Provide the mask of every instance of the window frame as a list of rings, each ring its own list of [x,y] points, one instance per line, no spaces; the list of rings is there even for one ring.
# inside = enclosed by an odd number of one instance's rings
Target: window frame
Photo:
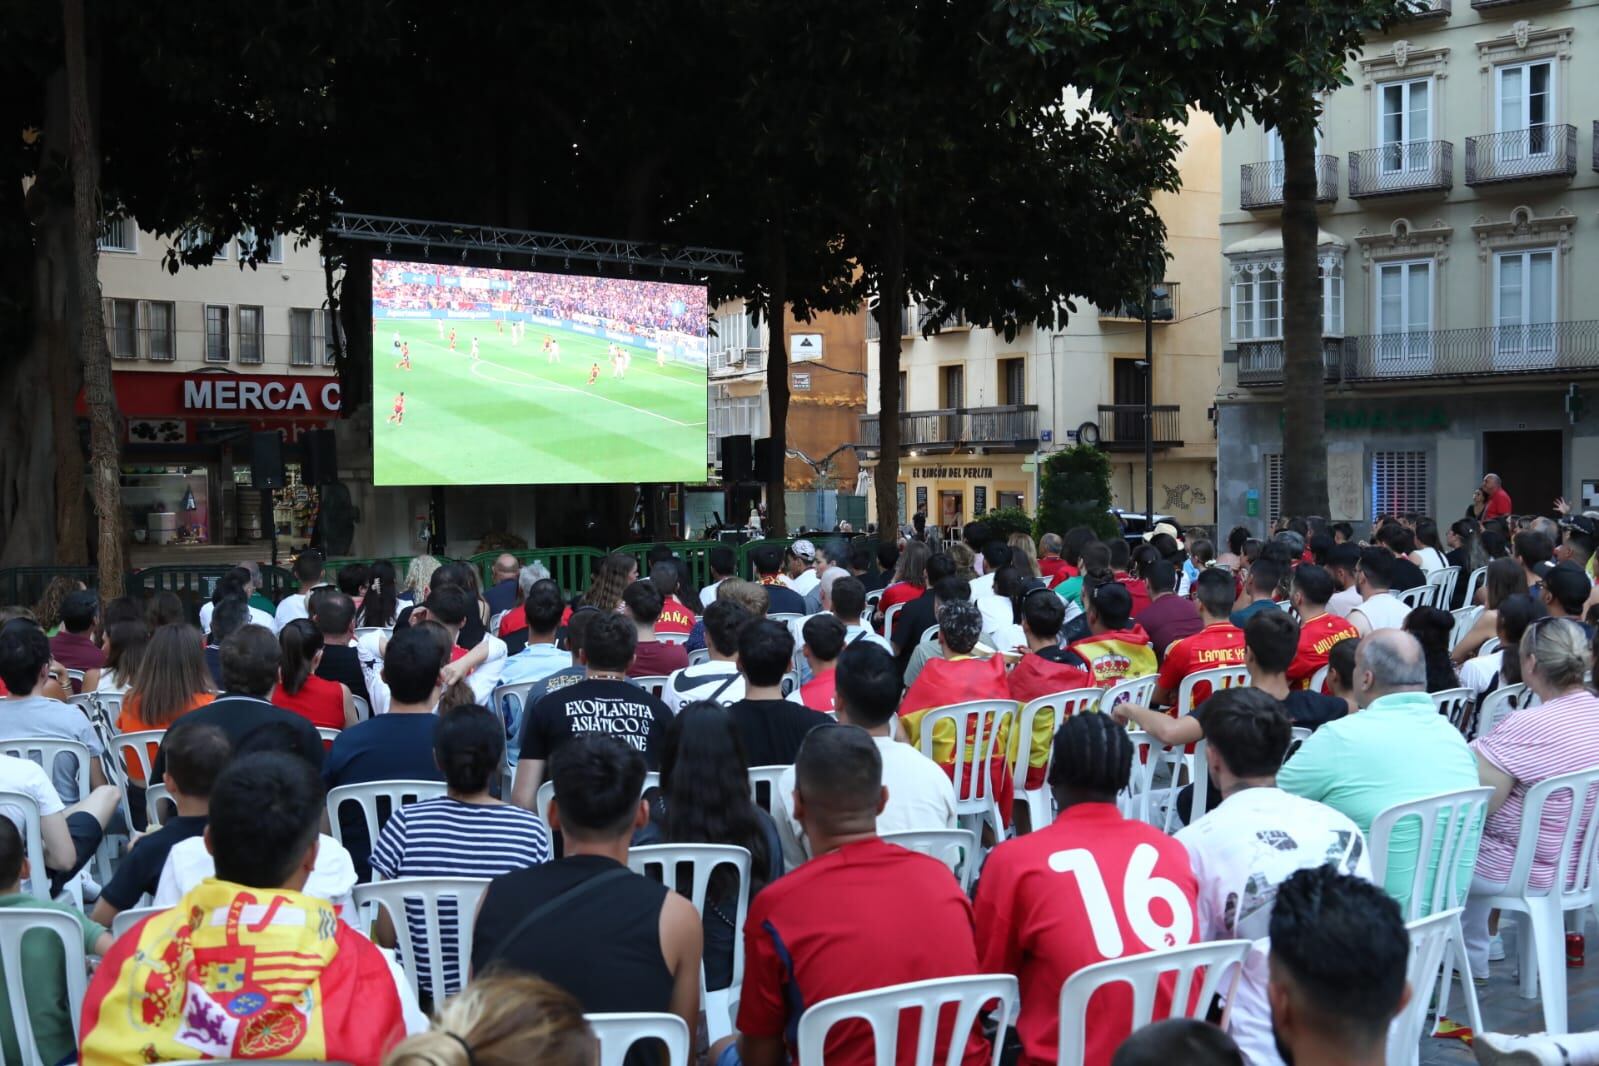
[[[1426,450],[1402,448],[1398,449],[1373,449],[1368,454],[1366,462],[1367,483],[1366,492],[1371,514],[1432,513],[1431,504],[1435,474],[1432,453]],[[1417,474],[1415,470],[1397,470],[1390,468],[1380,473],[1380,463],[1386,461],[1391,464],[1396,462],[1420,464],[1420,488],[1414,484]],[[1394,480],[1411,482],[1388,490],[1387,483]],[[1380,486],[1385,490],[1379,500]]]
[[[143,313],[144,356],[150,361],[171,362],[176,360],[176,304],[172,301],[149,300],[141,302]],[[153,312],[157,308],[166,308],[166,327],[163,331],[155,326]],[[155,339],[158,335],[166,338],[165,354],[158,354]]]
[[[1375,96],[1377,141],[1379,149],[1378,164],[1381,175],[1407,173],[1426,169],[1429,164],[1425,153],[1412,151],[1410,146],[1427,144],[1439,139],[1435,136],[1440,126],[1437,113],[1438,97],[1436,79],[1430,75],[1392,79],[1377,83]],[[1390,89],[1400,89],[1403,97],[1403,106],[1398,113],[1400,120],[1400,138],[1391,142],[1387,137],[1385,100]],[[1425,112],[1427,124],[1426,136],[1414,137],[1411,115],[1417,110],[1411,105],[1411,97],[1415,87],[1423,84],[1427,86]],[[1400,146],[1401,150],[1393,157],[1398,161],[1396,165],[1390,165],[1390,145]]]
[[[265,364],[265,350],[264,307],[260,305],[237,305],[235,319],[238,334],[237,361],[240,365],[260,366]],[[254,320],[254,330],[246,329],[246,318],[251,316]]]
[[[316,322],[319,309],[299,308],[289,308],[289,365],[297,367],[312,367],[316,365]],[[298,351],[298,341],[303,340],[303,359]],[[303,324],[303,337],[297,331],[298,324]]]
[[[232,362],[232,352],[231,348],[233,319],[231,305],[207,303],[203,305],[204,338],[203,353],[203,361],[209,364],[223,364]],[[218,312],[218,322],[213,325],[213,312]],[[214,354],[214,349],[219,346],[220,354]]]
[[[96,240],[96,249],[100,252],[110,252],[120,254],[138,254],[138,230],[133,220],[125,216],[107,216],[102,218]],[[113,245],[105,242],[106,229],[114,225],[127,240],[125,244]]]
[[[103,300],[107,345],[107,349],[112,359],[119,361],[132,361],[140,358],[140,301],[133,299],[108,297]],[[117,340],[122,331],[117,322],[117,314],[120,309],[130,313],[130,321],[127,325],[127,338],[130,342],[126,351],[119,351]]]

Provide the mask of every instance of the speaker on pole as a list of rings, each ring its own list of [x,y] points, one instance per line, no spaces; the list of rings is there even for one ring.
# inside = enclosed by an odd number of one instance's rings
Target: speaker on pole
[[[749,480],[751,476],[751,437],[746,434],[720,437],[722,479],[726,484]]]
[[[254,432],[251,436],[251,456],[252,486],[257,489],[275,489],[283,487],[286,479],[281,436],[279,430]]]
[[[783,476],[784,456],[774,450],[771,438],[760,438],[753,441],[752,452],[752,478],[763,483],[768,483]]]
[[[315,486],[322,486],[334,483],[338,480],[337,465],[336,436],[332,429],[318,429],[303,432],[300,437],[303,454],[303,482]]]

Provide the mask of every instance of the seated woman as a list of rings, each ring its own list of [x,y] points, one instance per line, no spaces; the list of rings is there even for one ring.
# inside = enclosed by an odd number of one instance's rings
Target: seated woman
[[[635,834],[633,844],[684,843],[737,845],[751,852],[751,897],[784,872],[781,842],[771,816],[752,801],[746,760],[735,723],[728,709],[712,701],[702,700],[685,705],[667,726],[661,756],[661,786],[651,800],[651,823]],[[743,932],[737,928],[737,878],[723,866],[712,873],[704,922],[704,965],[707,990],[726,989],[731,983],[734,942]]]
[[[1506,890],[1520,840],[1524,802],[1529,789],[1548,778],[1599,766],[1599,700],[1586,688],[1594,663],[1583,626],[1571,619],[1547,618],[1530,625],[1518,647],[1522,680],[1542,701],[1501,718],[1490,734],[1473,740],[1482,785],[1493,787],[1463,918],[1468,959],[1474,978],[1488,975],[1491,897]],[[1556,792],[1544,806],[1527,886],[1532,892],[1548,891],[1564,870],[1557,870],[1563,833],[1574,817],[1586,818],[1595,801],[1592,795],[1578,799],[1574,812],[1571,792]]]
[[[211,703],[216,695],[212,676],[206,664],[200,632],[189,624],[177,623],[164,625],[156,629],[145,650],[116,723],[118,731],[124,733],[146,730],[164,730],[183,715]],[[134,760],[126,767],[130,781],[142,785],[145,779],[143,768]],[[155,750],[152,746],[149,757],[154,758]]]
[[[343,729],[356,724],[357,714],[351,692],[345,684],[316,676],[315,672],[321,660],[323,636],[313,623],[305,618],[288,622],[279,633],[280,650],[279,681],[271,698],[273,704],[307,719],[319,727]]]
[[[504,766],[504,725],[497,715],[481,706],[469,704],[440,712],[433,742],[433,756],[446,781],[447,795],[398,807],[383,828],[371,852],[371,869],[384,880],[408,877],[466,877],[486,879],[548,861],[552,855],[548,828],[536,814],[493,798],[489,791]],[[426,928],[421,914],[407,915],[416,950],[421,994],[438,1001],[443,998],[432,988],[428,971]],[[457,917],[452,900],[440,902],[441,943],[455,944]],[[466,976],[462,959],[446,963],[446,996],[458,991]],[[394,946],[395,934],[384,911],[374,938],[384,946]]]

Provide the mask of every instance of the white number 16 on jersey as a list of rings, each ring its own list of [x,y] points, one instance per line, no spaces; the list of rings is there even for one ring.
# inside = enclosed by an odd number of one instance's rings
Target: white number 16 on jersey
[[[1177,884],[1168,879],[1152,875],[1159,855],[1152,845],[1145,843],[1136,847],[1128,863],[1121,889],[1121,904],[1119,908],[1112,902],[1102,873],[1092,853],[1086,849],[1071,849],[1052,853],[1047,862],[1053,871],[1075,875],[1099,954],[1107,959],[1120,958],[1126,951],[1117,915],[1118,910],[1125,915],[1130,928],[1147,950],[1183,945],[1190,941],[1195,923],[1192,906]],[[1155,900],[1163,901],[1171,912],[1170,924],[1163,925],[1156,919],[1151,906]]]

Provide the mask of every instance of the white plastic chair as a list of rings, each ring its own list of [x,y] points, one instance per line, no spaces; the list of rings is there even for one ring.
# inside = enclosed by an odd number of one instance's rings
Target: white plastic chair
[[[340,843],[344,843],[340,812],[344,803],[354,803],[359,806],[368,834],[368,840],[372,846],[376,845],[385,818],[380,818],[379,799],[389,799],[389,814],[404,804],[446,795],[445,782],[410,779],[395,779],[355,783],[335,787],[327,793],[326,802],[329,822],[332,834]]]
[[[1461,909],[1453,908],[1407,923],[1411,949],[1406,975],[1412,993],[1409,1002],[1391,1021],[1387,1041],[1386,1062],[1392,1066],[1419,1063],[1419,1045],[1431,1003],[1428,991],[1438,986],[1446,956],[1454,945],[1458,947]],[[1448,977],[1445,973],[1442,997],[1436,1010],[1441,1017],[1447,1005]],[[1473,1032],[1480,1033],[1480,1019],[1474,1016],[1472,1020]],[[1470,989],[1471,982],[1468,974],[1463,983]],[[1474,993],[1468,991],[1468,1002],[1475,1000]]]
[[[956,794],[956,809],[960,824],[981,836],[981,825],[986,821],[991,825],[996,840],[1004,838],[1004,829],[993,788],[991,762],[997,755],[1004,760],[1003,736],[1015,727],[1018,703],[1008,700],[976,700],[928,710],[921,718],[919,747],[923,755],[933,760],[936,727],[947,721],[953,729],[952,771]]]
[[[741,988],[744,968],[744,939],[742,933],[747,915],[751,890],[751,853],[743,847],[728,845],[692,844],[663,844],[630,848],[628,856],[628,868],[643,876],[655,877],[654,871],[661,871],[658,879],[668,888],[677,892],[681,873],[686,867],[690,886],[687,896],[704,922],[709,908],[708,887],[712,873],[719,867],[731,866],[738,874],[738,890],[734,910],[734,928],[740,935],[734,935],[731,981],[726,988],[711,990],[707,988],[703,960],[699,976],[701,1001],[711,1042],[733,1033],[733,1021],[731,1005]]]
[[[119,938],[141,920],[151,915],[163,912],[169,908],[158,906],[130,908],[119,912],[113,919],[110,931],[114,939]]]
[[[1128,734],[1132,744],[1131,766],[1128,785],[1117,797],[1117,807],[1125,817],[1152,824],[1152,785],[1154,773],[1159,761],[1160,753],[1164,746],[1146,731],[1130,729]]]
[[[1368,837],[1374,883],[1384,887],[1394,829],[1410,819],[1417,823],[1416,858],[1403,917],[1408,922],[1448,912],[1454,915],[1451,927],[1453,942],[1452,962],[1443,982],[1438,1007],[1440,1017],[1447,1011],[1451,976],[1458,962],[1472,1031],[1481,1032],[1480,1008],[1465,952],[1459,909],[1465,902],[1459,874],[1463,868],[1468,886],[1493,789],[1487,786],[1437,794],[1385,807],[1374,817]],[[1415,998],[1427,1001],[1426,989],[1414,984]],[[1434,864],[1430,858],[1437,852],[1438,863]]]
[[[969,892],[976,872],[978,853],[978,838],[970,829],[911,830],[882,834],[882,840],[937,859],[945,864],[956,877],[963,891]]]
[[[1191,1005],[1201,1018],[1218,992],[1230,1003],[1244,962],[1253,944],[1248,940],[1224,940],[1190,945],[1118,958],[1084,967],[1068,977],[1060,992],[1058,1066],[1082,1066],[1086,1049],[1087,1011],[1094,993],[1107,986],[1123,983],[1131,987],[1133,1003],[1129,1033],[1166,1017],[1193,1017]],[[1155,1018],[1157,987],[1164,974],[1175,974],[1175,983],[1163,1018]],[[1204,972],[1198,997],[1192,994],[1195,974],[1202,967]]]
[[[530,691],[539,681],[496,685],[490,696],[489,706],[509,728],[512,723],[520,721],[527,708],[527,699]]]
[[[69,682],[75,682],[77,686],[80,690],[86,673],[82,670],[68,668],[66,672]]]
[[[546,826],[550,826],[550,820],[549,815],[555,792],[553,780],[544,780],[536,793],[535,808],[539,816]],[[660,786],[660,774],[656,771],[647,771],[641,793]]]
[[[800,679],[799,675],[796,671],[790,670],[782,675],[779,686],[781,695],[785,698],[795,691],[800,687]]]
[[[1401,591],[1393,591],[1392,595],[1411,610],[1424,606],[1432,606],[1435,600],[1438,588],[1427,583],[1423,585]]]
[[[1475,604],[1477,591],[1485,586],[1487,577],[1487,566],[1474,569],[1468,579],[1464,605],[1469,606]]]
[[[352,699],[358,721],[368,721],[372,716],[372,711],[369,701],[361,696],[352,694]]]
[[[935,643],[937,642],[939,631],[939,627],[936,623],[924,629],[918,641],[918,644]]]
[[[145,791],[145,807],[148,830],[158,829],[164,824],[163,805],[175,813],[175,802],[164,784],[156,783],[148,786]]]
[[[22,882],[23,891],[42,900],[50,900],[50,884],[45,862],[39,808],[31,795],[20,792],[0,790],[0,816],[10,815],[7,808],[15,809],[20,815],[19,831],[24,843],[26,857],[30,866],[30,876]]]
[[[132,778],[131,770],[136,765],[143,777],[143,788],[151,784],[154,753],[158,752],[165,736],[165,730],[140,730],[126,733],[118,733],[111,737],[111,749],[114,756],[113,761],[118,772],[118,780],[124,784],[124,798],[129,784],[138,785]]]
[[[868,615],[872,612],[874,612],[877,605],[886,590],[883,588],[878,588],[866,593],[863,599],[864,605],[867,610],[864,613]]]
[[[330,744],[337,739],[342,731],[339,729],[320,726],[316,728],[320,737],[326,744]]]
[[[1202,685],[1207,689],[1206,696],[1220,690],[1235,687],[1247,687],[1250,683],[1249,669],[1241,664],[1212,668],[1191,673],[1180,680],[1175,699],[1175,713],[1179,718],[1193,713],[1204,700],[1195,701],[1195,693]]]
[[[1053,722],[1049,732],[1051,739],[1072,715],[1097,711],[1102,691],[1095,688],[1084,688],[1047,694],[1022,705],[1019,711],[1014,745],[1016,753],[1012,766],[1015,798],[1026,803],[1029,811],[1031,829],[1037,831],[1053,821],[1053,801],[1047,785],[1032,789],[1025,787],[1033,757],[1037,719],[1042,714],[1051,715]],[[1046,743],[1045,779],[1052,754],[1052,744]]]
[[[92,789],[90,769],[94,758],[86,745],[81,742],[59,738],[37,737],[26,737],[0,741],[0,753],[29,760],[38,765],[54,780],[54,769],[60,756],[70,756],[75,764],[74,775],[78,786],[80,799],[86,798]]]
[[[1489,735],[1500,720],[1525,705],[1530,696],[1525,684],[1518,683],[1499,687],[1482,698],[1476,718],[1474,736],[1481,737]]]
[[[668,675],[642,675],[628,678],[631,683],[659,699],[669,679]]]
[[[1314,672],[1311,676],[1309,682],[1309,690],[1313,692],[1320,693],[1324,691],[1327,679],[1330,672],[1330,665],[1324,665]]]
[[[1599,766],[1547,778],[1526,791],[1516,852],[1506,892],[1489,897],[1489,906],[1515,914],[1518,925],[1519,966],[1522,998],[1537,998],[1541,980],[1545,1031],[1553,1035],[1567,1033],[1567,986],[1563,914],[1595,905],[1595,844],[1599,837],[1599,801],[1584,811],[1588,795],[1599,783]],[[1531,889],[1529,882],[1545,809],[1555,794],[1571,796],[1571,806],[1566,817],[1553,885],[1547,889]]]
[[[1451,612],[1454,620],[1449,639],[1449,650],[1453,651],[1464,637],[1471,629],[1484,609],[1482,606],[1468,605]]]
[[[1140,677],[1125,679],[1105,689],[1100,698],[1098,709],[1101,713],[1110,713],[1112,708],[1123,703],[1130,703],[1143,706],[1149,705],[1158,675],[1151,674]]]
[[[765,616],[766,620],[779,622],[786,626],[791,626],[794,622],[802,620],[807,617],[805,614],[793,612],[770,612]]]
[[[586,1014],[585,1018],[600,1043],[599,1066],[623,1066],[628,1052],[639,1041],[659,1041],[666,1046],[666,1066],[688,1066],[690,1059],[690,1035],[686,1023],[674,1013],[610,1013]]]
[[[354,900],[363,910],[369,903],[385,910],[395,931],[399,960],[413,990],[419,993],[424,982],[437,1006],[464,985],[471,968],[474,916],[490,881],[486,879],[454,877],[408,877],[354,886]],[[443,951],[446,917],[440,913],[443,901],[453,902],[456,948],[451,959]],[[418,945],[408,918],[415,904],[423,923],[423,942]],[[450,980],[447,963],[456,962],[454,980]],[[426,956],[425,977],[421,962],[418,955]]]
[[[689,633],[663,633],[657,632],[655,638],[659,642],[664,644],[681,645],[686,645],[689,638]]]
[[[932,1066],[937,1042],[937,1024],[946,1005],[956,1005],[953,1024],[947,1034],[948,1046],[943,1066],[959,1066],[970,1034],[989,1005],[998,1002],[992,1017],[1009,1019],[1018,1000],[1018,985],[1015,976],[985,974],[918,981],[824,1000],[805,1010],[797,1024],[798,1066],[823,1066],[828,1033],[837,1023],[859,1019],[871,1027],[876,1066],[894,1066],[899,1061]],[[915,1011],[918,1020],[916,1046],[901,1057],[897,1050],[901,1013],[907,1010]],[[1003,1041],[993,1041],[991,1065],[998,1066]]]
[[[1457,687],[1430,693],[1431,697],[1438,712],[1445,717],[1463,734],[1467,733],[1475,703],[1475,693],[1471,688]]]
[[[22,955],[23,937],[31,932],[54,936],[61,942],[67,1001],[75,1038],[80,1036],[80,1006],[86,994],[87,976],[83,931],[76,916],[45,908],[17,907],[0,909],[0,963],[6,976],[7,1005],[23,1066],[54,1066],[41,1058],[32,1029],[27,1008],[28,975],[23,966]]]
[[[904,601],[890,606],[884,614],[883,635],[892,642],[893,632],[895,622],[899,613],[909,601]]]
[[[750,784],[752,801],[758,806],[774,817],[782,805],[779,789],[779,781],[784,772],[791,768],[787,765],[767,765],[763,766],[750,767],[748,773]],[[764,801],[761,794],[764,788],[765,794]]]
[[[688,653],[688,660],[689,666],[699,665],[710,661],[710,652],[708,648],[702,647],[703,648],[691,649]]]
[[[371,626],[369,627],[357,627],[354,631],[354,636],[356,641],[360,641],[363,637],[374,634],[392,635],[392,627],[383,627]],[[497,630],[491,629],[490,632],[496,632]]]
[[[1478,656],[1487,655],[1501,650],[1501,642],[1497,636],[1487,638],[1477,651]]]
[[[1446,566],[1427,575],[1426,584],[1439,589],[1435,594],[1434,604],[1447,610],[1453,602],[1454,591],[1461,574],[1461,568],[1453,566]]]

